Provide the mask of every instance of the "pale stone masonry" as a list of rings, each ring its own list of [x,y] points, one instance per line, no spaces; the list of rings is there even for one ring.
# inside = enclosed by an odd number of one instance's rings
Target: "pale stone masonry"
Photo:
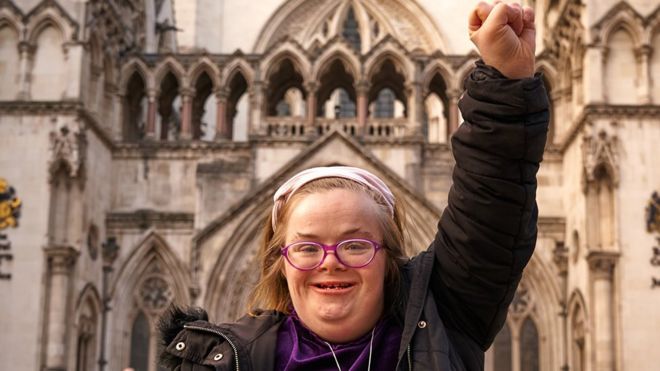
[[[308,166],[337,164],[366,167],[387,181],[407,205],[411,254],[431,240],[450,187],[453,163],[448,142],[461,120],[457,106],[464,79],[478,57],[466,34],[467,14],[476,1],[424,0],[89,0],[0,0],[0,175],[23,201],[18,227],[3,230],[0,270],[0,370],[157,370],[155,322],[170,303],[204,306],[215,321],[230,320],[243,313],[246,295],[257,276],[255,252],[274,189],[287,177]],[[527,0],[537,11],[538,70],[543,73],[553,107],[549,139],[539,176],[539,240],[509,314],[506,326],[487,355],[486,370],[593,371],[656,370],[660,361],[660,202],[650,200],[660,184],[660,5],[652,0]]]

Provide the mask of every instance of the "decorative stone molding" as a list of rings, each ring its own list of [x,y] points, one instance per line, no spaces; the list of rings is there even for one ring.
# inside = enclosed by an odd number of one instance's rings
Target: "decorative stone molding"
[[[568,259],[569,261],[568,254],[569,256],[568,250],[563,241],[557,241],[555,245],[555,249],[553,251],[553,260],[559,271],[560,275],[565,276],[568,271]]]
[[[159,274],[153,274],[148,276],[140,283],[138,295],[141,304],[140,306],[150,312],[161,312],[165,310],[173,300],[174,295],[171,286],[163,276]]]
[[[48,167],[52,178],[62,165],[66,166],[67,175],[72,178],[78,178],[81,174],[85,158],[86,140],[84,126],[77,120],[72,123],[66,123],[56,122],[56,129],[51,132],[50,136],[51,148],[50,147],[51,156]]]
[[[604,167],[610,180],[614,186],[618,186],[619,178],[618,139],[615,133],[616,126],[616,122],[612,122],[609,126],[596,126],[590,122],[585,129],[582,146],[584,167],[583,190],[586,190],[586,185],[599,179],[602,175],[600,172]]]
[[[620,254],[615,252],[603,251],[591,251],[587,257],[587,261],[591,272],[596,278],[600,278],[611,279],[615,267],[616,267]]]
[[[80,253],[74,248],[70,246],[49,245],[49,246],[44,247],[44,252],[47,258],[49,267],[51,270],[51,275],[55,275],[60,274],[64,275],[68,274],[75,263]]]
[[[122,230],[138,228],[144,230],[152,227],[158,229],[175,229],[192,230],[194,227],[194,213],[172,212],[161,212],[153,210],[144,209],[131,212],[112,212],[107,214],[106,219],[106,225],[108,230]]]

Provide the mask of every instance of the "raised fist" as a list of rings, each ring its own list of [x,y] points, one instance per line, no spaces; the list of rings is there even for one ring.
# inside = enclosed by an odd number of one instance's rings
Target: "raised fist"
[[[516,79],[532,77],[534,73],[535,55],[535,40],[536,34],[535,30],[533,9],[529,7],[522,7],[518,4],[506,4],[500,1],[495,1],[492,5],[481,1],[470,14],[469,21],[469,30],[470,38],[479,50],[485,63],[497,69],[508,78]]]

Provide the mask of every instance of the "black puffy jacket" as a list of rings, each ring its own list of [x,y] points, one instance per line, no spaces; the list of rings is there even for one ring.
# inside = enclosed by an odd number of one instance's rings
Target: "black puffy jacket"
[[[411,259],[403,269],[404,287],[407,295],[397,370],[484,370],[484,353],[502,326],[523,270],[534,250],[538,212],[535,200],[536,176],[543,153],[549,118],[547,95],[540,76],[519,80],[509,80],[492,68],[477,61],[477,67],[466,80],[466,91],[459,104],[465,121],[451,139],[456,164],[447,207],[442,214],[437,234],[428,250]],[[165,322],[163,335],[165,344],[162,360],[170,368],[183,370],[204,370],[271,371],[274,367],[277,331],[285,315],[273,312],[264,312],[256,317],[247,316],[234,323],[215,325],[208,323],[204,312],[190,313],[176,312]]]

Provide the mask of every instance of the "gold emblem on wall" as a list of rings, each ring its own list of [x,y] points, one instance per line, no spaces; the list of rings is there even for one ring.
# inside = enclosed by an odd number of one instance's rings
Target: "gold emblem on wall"
[[[14,188],[10,186],[6,180],[0,177],[0,230],[12,227],[16,227],[18,224],[18,220],[20,216],[21,200],[17,197],[16,197]]]

